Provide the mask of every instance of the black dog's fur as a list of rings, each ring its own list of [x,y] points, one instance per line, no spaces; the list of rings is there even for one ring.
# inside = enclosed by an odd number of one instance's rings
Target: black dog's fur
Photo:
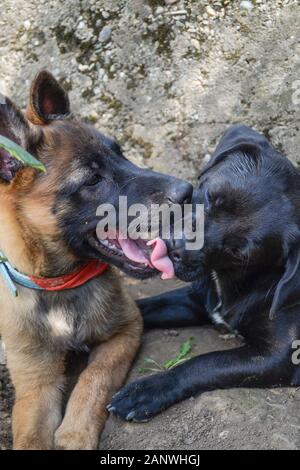
[[[201,252],[186,251],[182,241],[173,241],[170,245],[170,254],[173,259],[178,277],[186,281],[196,280],[191,286],[152,298],[141,300],[139,305],[143,312],[146,327],[173,327],[199,325],[214,321],[221,322],[244,337],[245,344],[239,348],[202,355],[194,358],[170,371],[150,376],[127,386],[113,398],[110,408],[124,419],[138,421],[146,420],[177,402],[204,391],[220,388],[294,386],[300,386],[300,366],[293,363],[293,342],[300,339],[300,174],[290,161],[273,149],[265,137],[245,126],[234,126],[225,134],[210,162],[200,176],[199,186],[195,192],[194,201],[205,205],[205,244]]]

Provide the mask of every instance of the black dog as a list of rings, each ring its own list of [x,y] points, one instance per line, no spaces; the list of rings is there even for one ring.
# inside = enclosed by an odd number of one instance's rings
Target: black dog
[[[294,386],[300,386],[300,368],[292,359],[296,340],[300,338],[300,174],[292,163],[272,148],[264,136],[245,126],[234,126],[225,134],[212,159],[201,175],[193,200],[205,204],[205,244],[201,252],[187,251],[183,242],[174,240],[170,244],[170,253],[178,277],[186,281],[196,281],[191,286],[159,296],[140,301],[139,305],[143,312],[146,327],[172,327],[200,325],[211,321],[221,323],[243,336],[245,341],[243,346],[235,349],[201,355],[167,372],[150,376],[126,386],[113,399],[109,409],[127,420],[144,421],[179,401],[201,392],[220,388]]]

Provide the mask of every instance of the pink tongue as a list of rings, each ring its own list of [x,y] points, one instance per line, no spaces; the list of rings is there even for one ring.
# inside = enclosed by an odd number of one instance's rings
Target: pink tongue
[[[142,250],[139,248],[135,242],[129,239],[123,239],[119,238],[118,241],[126,257],[131,260],[138,263],[141,263],[149,265],[149,262]]]
[[[157,238],[148,242],[147,245],[153,247],[153,250],[151,254],[150,263],[146,256],[143,252],[141,248],[139,248],[135,242],[129,239],[118,238],[118,241],[124,253],[127,258],[133,261],[141,264],[150,265],[155,268],[162,273],[161,278],[165,280],[168,279],[172,279],[175,275],[173,264],[167,254],[167,248],[165,243],[161,238]]]
[[[151,263],[158,271],[162,272],[161,278],[164,280],[168,279],[172,279],[175,275],[173,264],[168,256],[167,252],[167,248],[165,243],[161,238],[157,238],[152,240],[147,243],[148,246],[154,246],[153,250],[151,254]]]

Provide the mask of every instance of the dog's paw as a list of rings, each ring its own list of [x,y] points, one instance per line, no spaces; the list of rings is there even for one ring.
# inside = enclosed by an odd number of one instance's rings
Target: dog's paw
[[[93,450],[97,448],[97,443],[92,437],[89,432],[85,431],[69,430],[63,428],[59,428],[55,434],[55,450]]]
[[[109,412],[111,412],[128,421],[141,422],[146,422],[159,413],[170,406],[175,403],[174,396],[173,380],[167,372],[165,373],[153,375],[132,383],[126,386],[114,396],[107,408]]]

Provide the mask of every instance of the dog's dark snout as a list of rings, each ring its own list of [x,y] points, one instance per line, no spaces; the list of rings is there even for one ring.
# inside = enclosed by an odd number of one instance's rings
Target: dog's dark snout
[[[191,202],[193,190],[193,186],[189,183],[184,181],[180,182],[177,182],[171,186],[168,198],[171,203],[176,204],[181,204],[179,205],[187,204]]]
[[[196,250],[188,249],[187,240],[183,234],[183,238],[178,239],[172,238],[166,242],[169,256],[173,263],[178,264],[182,263],[191,267],[197,267],[204,262],[204,255],[203,250]]]
[[[181,260],[185,253],[185,241],[182,239],[176,239],[172,238],[171,240],[167,241],[167,245],[170,257],[173,261],[178,262]]]

